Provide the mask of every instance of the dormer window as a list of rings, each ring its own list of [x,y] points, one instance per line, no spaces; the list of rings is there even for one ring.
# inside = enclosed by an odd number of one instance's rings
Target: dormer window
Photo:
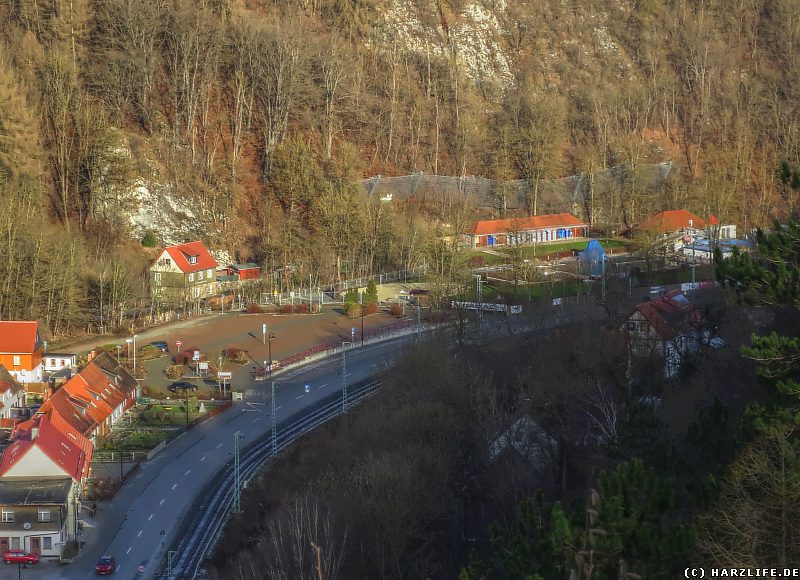
[[[189,263],[192,264],[196,264],[198,256],[189,256]]]

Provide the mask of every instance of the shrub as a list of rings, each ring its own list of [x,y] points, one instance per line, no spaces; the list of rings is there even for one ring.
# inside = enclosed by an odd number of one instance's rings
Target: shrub
[[[361,307],[358,303],[350,302],[345,302],[345,312],[348,317],[356,317],[360,316],[361,311]]]
[[[309,305],[305,303],[300,303],[302,304],[295,305],[295,309],[294,311],[295,313],[308,314],[309,312]]]
[[[247,358],[245,354],[244,350],[240,349],[236,347],[229,347],[223,351],[223,356],[228,359],[238,364],[243,364],[247,362]]]
[[[264,310],[260,305],[253,303],[247,306],[246,311],[247,313],[252,314],[260,314],[264,313]]]
[[[281,314],[290,314],[294,313],[303,314],[309,314],[309,305],[304,303],[294,305],[282,305],[279,310]]]
[[[377,286],[373,278],[368,283],[366,290],[364,294],[363,301],[367,304],[378,304],[378,293]]]
[[[142,246],[150,248],[156,247],[158,240],[155,234],[151,231],[147,231],[143,237],[141,241]]]
[[[403,315],[404,309],[401,304],[389,304],[389,313],[397,318],[401,318]]]
[[[176,354],[175,363],[179,365],[184,365],[193,362],[193,355],[195,350],[199,350],[198,347],[193,346],[185,349]],[[201,353],[201,360],[206,360],[204,356]]]
[[[345,304],[358,304],[359,301],[357,289],[350,289],[345,293],[344,300]]]
[[[375,303],[368,303],[363,306],[363,311],[364,315],[369,315],[376,314],[378,310],[378,305]]]
[[[172,380],[177,380],[183,375],[184,369],[183,365],[168,365],[164,372],[167,377]],[[164,394],[159,392],[157,396],[161,396]]]

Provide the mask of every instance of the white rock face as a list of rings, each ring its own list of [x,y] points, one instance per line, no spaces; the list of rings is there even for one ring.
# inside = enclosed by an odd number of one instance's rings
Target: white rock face
[[[134,194],[138,202],[138,209],[129,215],[131,228],[136,236],[140,238],[148,231],[152,231],[165,244],[179,243],[189,239],[202,239],[202,228],[193,209],[189,205],[178,200],[170,188],[151,183],[146,183],[140,178],[134,189]]]
[[[513,83],[510,62],[501,45],[501,29],[495,11],[505,9],[505,2],[497,1],[491,7],[480,2],[474,2],[467,5],[462,13],[445,27],[438,17],[428,19],[424,24],[411,0],[396,0],[384,14],[384,44],[395,45],[404,50],[424,56],[450,57],[454,54],[468,77],[476,82],[493,81],[507,88]]]

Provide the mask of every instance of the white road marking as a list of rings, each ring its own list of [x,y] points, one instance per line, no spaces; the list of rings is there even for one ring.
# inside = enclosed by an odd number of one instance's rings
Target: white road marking
[[[129,547],[126,552],[126,554],[129,554],[132,549],[132,547]]]
[[[163,505],[163,504],[165,500],[165,498],[161,498],[163,499],[159,502],[159,505]]]
[[[153,516],[153,514],[150,514],[148,518],[148,521],[152,520]]]
[[[296,396],[296,400],[298,400],[303,397],[305,396],[302,394],[300,395],[297,397]]]
[[[188,475],[190,472],[190,470],[187,470],[184,475],[184,476],[188,476]]]
[[[219,448],[224,444],[220,443],[215,447],[217,448]]]
[[[281,406],[277,406],[275,410],[276,410],[276,411],[281,409],[283,407]]]
[[[203,456],[200,460],[200,462],[204,462],[206,458],[206,456]]]
[[[256,419],[251,422],[255,423],[261,420],[262,418],[261,419],[260,417]]]
[[[143,532],[143,530],[140,530],[137,535],[137,538],[141,536]]]
[[[317,388],[325,388],[327,386],[327,382],[326,384],[321,385]]]
[[[171,489],[174,490],[176,488],[178,484],[177,483],[173,484],[173,485]]]

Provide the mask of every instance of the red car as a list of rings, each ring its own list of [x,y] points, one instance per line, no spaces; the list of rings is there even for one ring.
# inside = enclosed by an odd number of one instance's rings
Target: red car
[[[101,575],[114,574],[116,567],[116,563],[114,557],[105,555],[100,557],[97,562],[95,570],[97,575]]]
[[[3,553],[3,560],[7,565],[15,563],[30,564],[34,564],[39,562],[39,555],[35,553],[28,553],[19,549],[12,549]]]

